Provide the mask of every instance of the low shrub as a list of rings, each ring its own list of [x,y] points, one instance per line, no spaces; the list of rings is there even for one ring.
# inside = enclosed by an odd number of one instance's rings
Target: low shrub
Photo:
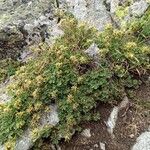
[[[11,76],[15,74],[15,72],[20,65],[21,65],[20,62],[15,61],[17,60],[7,59],[2,59],[4,60],[0,60],[0,83],[1,83]]]

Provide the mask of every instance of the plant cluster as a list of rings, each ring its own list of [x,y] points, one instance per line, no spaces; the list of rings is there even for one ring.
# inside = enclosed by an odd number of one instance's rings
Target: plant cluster
[[[15,72],[20,65],[20,63],[14,60],[10,59],[4,59],[0,61],[0,83],[1,83],[11,76],[15,74]]]
[[[100,33],[92,28],[86,27],[86,25],[78,23],[77,20],[67,16],[62,19],[62,28],[64,32],[64,35],[56,40],[55,44],[51,47],[45,44],[40,44],[38,49],[36,50],[37,54],[37,58],[28,62],[28,63],[18,69],[14,78],[15,82],[8,87],[9,92],[12,96],[12,100],[8,103],[0,105],[0,143],[4,143],[7,142],[6,147],[11,149],[11,142],[16,140],[28,126],[33,130],[33,137],[37,138],[35,141],[42,137],[46,137],[50,136],[52,141],[56,143],[62,138],[69,140],[74,132],[74,131],[82,121],[94,119],[94,120],[98,119],[98,115],[91,113],[92,109],[95,108],[98,102],[109,102],[114,99],[117,100],[121,99],[125,89],[135,87],[142,81],[142,77],[148,75],[150,68],[150,53],[149,46],[144,42],[139,42],[142,40],[137,37],[132,26],[127,30],[114,29],[111,25],[107,26],[105,31]],[[49,111],[49,106],[52,102],[58,105],[59,120],[60,118],[59,124],[54,127],[52,126],[47,126],[42,130],[38,130],[38,125],[42,111]],[[93,43],[96,43],[99,48],[99,63],[95,65],[95,59],[85,54],[85,50]]]

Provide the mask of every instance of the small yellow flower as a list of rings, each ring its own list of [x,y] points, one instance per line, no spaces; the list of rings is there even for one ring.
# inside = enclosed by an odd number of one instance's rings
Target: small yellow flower
[[[25,71],[26,70],[26,66],[21,66],[20,69],[20,71]]]
[[[30,113],[34,110],[33,106],[32,106],[28,107],[29,108],[25,111],[28,113]]]
[[[60,62],[56,63],[56,67],[59,68],[64,64],[62,63],[58,63]]]
[[[45,108],[45,112],[50,112],[51,110],[49,106],[46,106]]]
[[[77,92],[77,86],[75,85],[71,87],[71,90],[75,92],[76,90]]]
[[[130,52],[127,53],[127,58],[133,58],[134,56],[134,54]]]
[[[149,52],[150,54],[150,48],[147,46],[143,46],[142,48],[142,52],[145,53]]]
[[[105,27],[106,31],[107,30],[113,29],[113,28],[112,24],[107,24]]]
[[[18,129],[23,127],[25,123],[24,121],[21,121],[16,124],[16,128],[18,128]]]
[[[14,103],[15,108],[19,108],[21,105],[21,101],[20,100],[16,100]]]
[[[60,71],[57,71],[57,77],[60,77],[62,74],[63,73],[62,70],[58,70]]]
[[[70,59],[73,63],[77,63],[78,61],[79,60],[75,57],[77,56],[71,56]]]
[[[61,54],[58,58],[58,60],[60,60],[64,59],[64,56],[62,55]]]
[[[115,36],[119,37],[123,35],[123,32],[121,30],[115,29],[114,28],[114,32],[113,32]]]
[[[79,76],[81,77],[78,77],[77,82],[80,83],[83,81],[83,77]]]
[[[36,88],[32,94],[33,98],[38,98],[38,88],[37,90]]]
[[[59,50],[56,52],[57,56],[59,56],[63,53],[61,52],[63,51]]]
[[[57,91],[55,91],[51,92],[52,99],[53,97],[54,99],[57,95]]]
[[[85,22],[81,22],[77,24],[79,25],[78,26],[79,28],[82,27],[86,26]]]
[[[22,92],[19,88],[16,92],[16,94],[17,96],[21,94]]]
[[[67,98],[67,100],[69,103],[73,101],[74,97],[73,99],[73,95],[69,94]]]
[[[40,75],[36,77],[36,80],[37,84],[41,84],[44,80],[44,78]]]
[[[5,109],[4,107],[4,112],[8,112],[6,113],[10,112],[10,110],[7,106]]]
[[[16,116],[21,117],[25,114],[24,113],[22,110],[22,112],[18,112],[16,115]]]
[[[40,103],[36,103],[34,106],[34,107],[36,111],[40,109],[42,105],[42,103],[38,102]]]
[[[87,59],[86,58],[82,56],[81,58],[80,56],[80,62],[82,63],[86,63]]]
[[[126,44],[126,48],[129,49],[137,47],[137,44],[134,42],[129,42]]]

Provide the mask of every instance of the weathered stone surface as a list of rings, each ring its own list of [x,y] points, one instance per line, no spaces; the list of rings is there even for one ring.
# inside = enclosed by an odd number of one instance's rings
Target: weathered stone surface
[[[105,143],[100,142],[100,146],[101,150],[106,150],[106,148],[104,147],[106,147],[105,144]]]
[[[130,10],[130,14],[132,14],[134,16],[138,16],[139,17],[144,14],[144,13],[147,9],[149,5],[148,2],[144,1],[146,0],[141,0],[139,1],[138,1],[132,4],[129,9]]]
[[[87,138],[90,138],[91,136],[91,130],[89,129],[84,129],[81,133],[81,135]]]
[[[99,62],[99,53],[100,51],[98,47],[94,42],[92,45],[91,43],[91,46],[86,50],[85,51],[86,55],[87,54],[94,59],[95,64],[98,64]]]
[[[142,133],[137,139],[135,144],[132,148],[132,150],[150,150],[150,132],[147,131],[147,132]]]
[[[55,7],[54,0],[5,0],[1,0],[0,3],[0,59],[7,57],[18,57],[20,51],[24,46],[28,44],[29,45],[34,43],[38,43],[40,41],[44,41],[50,37],[51,35],[51,28],[57,26],[57,20],[54,15]]]
[[[117,106],[115,106],[112,110],[107,122],[106,123],[108,132],[110,133],[112,137],[114,137],[114,133],[112,132],[114,132],[114,128],[115,128],[118,117],[118,115],[120,111],[121,110],[126,107],[127,107],[128,103],[129,105],[129,101],[127,97],[128,96],[125,96],[121,103]]]
[[[85,21],[91,26],[93,26],[100,30],[103,30],[106,24],[111,23],[111,21],[110,16],[106,9],[105,5],[102,3],[105,1],[101,0],[64,0],[64,1],[68,7],[68,9],[77,19],[81,21]]]
[[[8,94],[6,88],[7,90],[7,85],[9,85],[12,81],[12,79],[10,79],[4,82],[5,83],[0,84],[0,104],[2,104],[10,101],[11,99],[11,98]]]

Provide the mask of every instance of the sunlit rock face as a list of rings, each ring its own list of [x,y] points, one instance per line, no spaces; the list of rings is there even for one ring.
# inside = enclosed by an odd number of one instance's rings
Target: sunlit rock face
[[[87,22],[89,26],[93,26],[97,28],[99,30],[103,30],[106,24],[111,23],[111,19],[108,11],[107,11],[103,0],[63,0],[67,7],[70,13],[71,12],[78,20]]]

